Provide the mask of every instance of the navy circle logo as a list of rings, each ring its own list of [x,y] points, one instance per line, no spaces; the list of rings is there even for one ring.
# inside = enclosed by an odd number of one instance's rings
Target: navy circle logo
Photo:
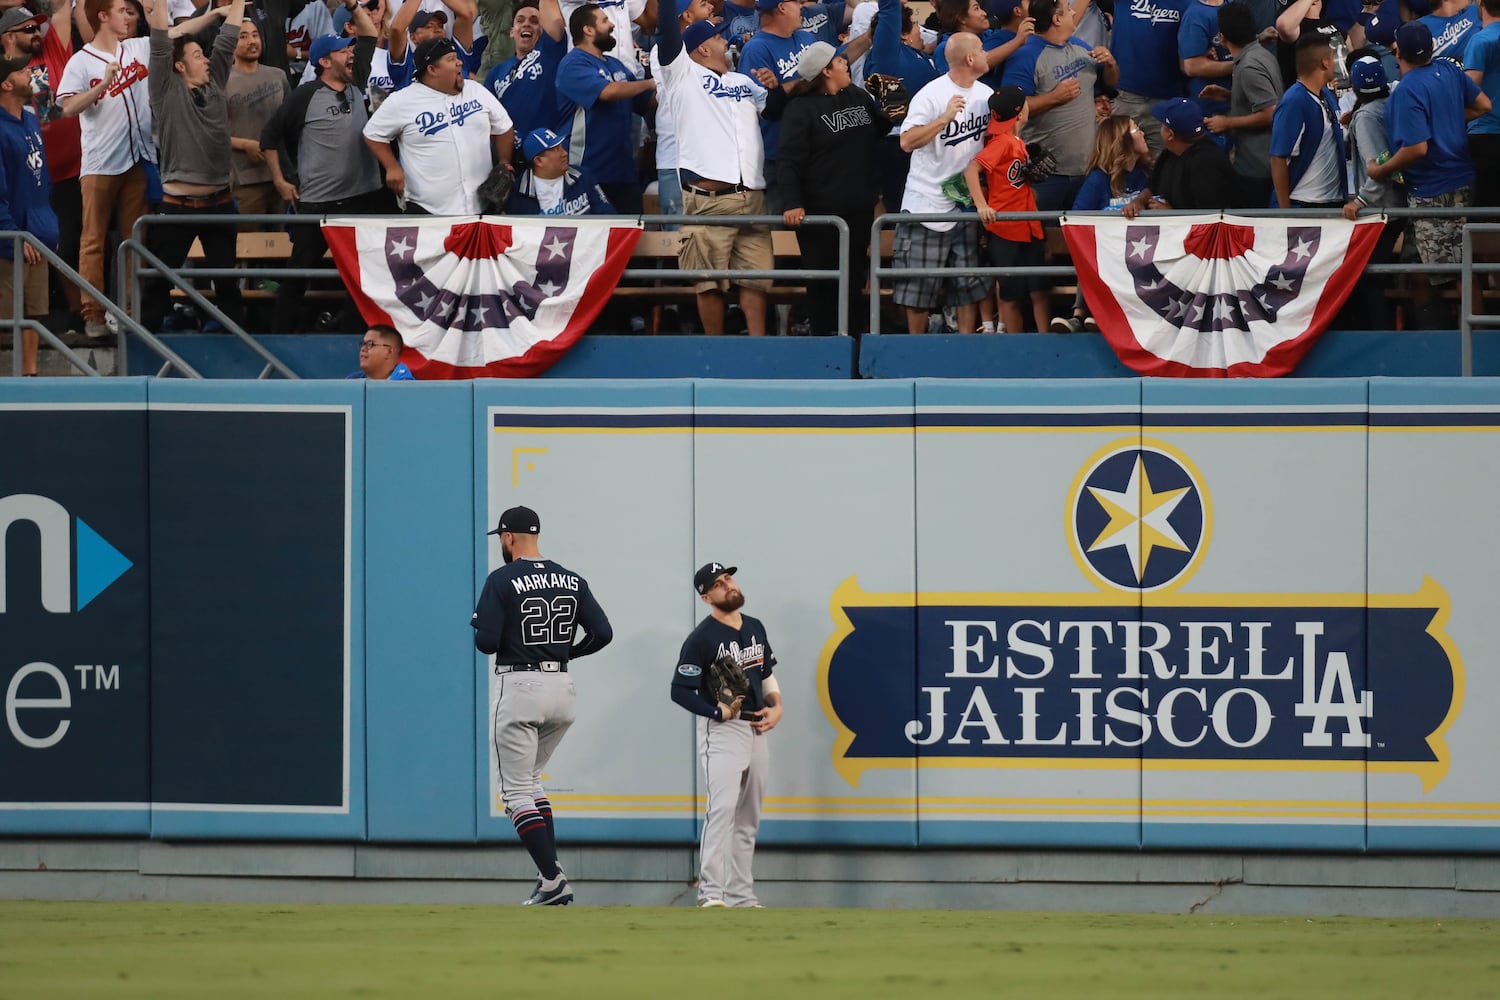
[[[1200,476],[1185,455],[1161,442],[1133,440],[1108,446],[1090,460],[1075,481],[1069,501],[1069,540],[1080,567],[1103,586],[1133,591],[1155,591],[1183,584],[1195,569],[1209,541],[1210,513],[1208,496]]]

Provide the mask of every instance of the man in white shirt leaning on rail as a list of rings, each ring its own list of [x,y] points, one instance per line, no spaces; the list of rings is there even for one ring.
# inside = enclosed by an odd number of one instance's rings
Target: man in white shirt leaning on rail
[[[510,170],[515,138],[512,120],[496,97],[480,83],[465,79],[463,67],[453,43],[444,38],[423,42],[414,53],[415,84],[390,96],[364,127],[365,141],[386,172],[386,185],[400,199],[405,199],[409,214],[470,215],[479,213],[478,190],[496,162]],[[402,162],[398,162],[391,143],[399,138]]]

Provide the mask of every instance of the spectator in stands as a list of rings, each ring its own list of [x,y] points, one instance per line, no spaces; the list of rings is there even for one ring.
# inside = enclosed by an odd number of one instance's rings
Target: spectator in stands
[[[656,103],[655,129],[656,141],[655,151],[657,172],[659,212],[668,215],[680,215],[683,211],[682,187],[677,168],[677,150],[676,127],[665,93],[665,86],[657,48],[653,47],[650,54],[650,77],[655,82]],[[713,14],[713,0],[673,0],[677,13],[679,28],[683,30],[692,23],[711,18]],[[676,231],[677,225],[669,225],[663,228]]]
[[[816,42],[815,36],[801,29],[801,6],[798,0],[758,0],[757,7],[760,13],[760,29],[744,47],[738,63],[739,72],[752,76],[760,69],[769,69],[783,86],[797,80],[799,61],[802,52]],[[780,121],[761,118],[761,130],[765,149],[766,199],[767,211],[779,215],[785,208],[780,193],[776,159],[779,154]]]
[[[1450,60],[1432,60],[1433,42],[1429,27],[1416,20],[1402,25],[1395,38],[1402,79],[1386,106],[1392,154],[1385,162],[1368,161],[1366,174],[1379,182],[1399,171],[1404,175],[1411,207],[1419,209],[1464,207],[1472,204],[1473,166],[1468,156],[1465,122],[1491,111],[1491,102],[1466,73]],[[1463,220],[1419,214],[1412,221],[1419,256],[1427,265],[1455,263],[1460,251]],[[1413,298],[1422,322],[1446,326],[1450,319],[1439,316],[1426,296],[1419,293]],[[1452,284],[1454,274],[1428,275],[1430,285]]]
[[[1143,210],[1221,210],[1231,206],[1237,177],[1226,153],[1207,139],[1203,116],[1196,102],[1186,99],[1175,99],[1156,106],[1152,114],[1160,121],[1164,151],[1154,166],[1150,185],[1132,202],[1122,208],[1125,218],[1134,218]]]
[[[621,61],[607,54],[616,47],[614,21],[595,4],[585,3],[572,13],[569,26],[574,47],[562,59],[557,74],[558,132],[570,134],[569,160],[598,182],[614,206],[626,215],[642,212],[642,188],[632,145],[632,112],[648,113],[654,98],[655,82],[637,78]]]
[[[600,187],[579,170],[569,166],[566,137],[546,128],[539,128],[528,134],[521,145],[527,166],[517,177],[507,208],[511,215],[558,215],[615,214],[615,210]]]
[[[1044,263],[1045,235],[1040,221],[997,221],[996,212],[1033,212],[1037,210],[1032,185],[1024,178],[1028,155],[1026,145],[1015,132],[1025,125],[1028,115],[1027,98],[1018,86],[1008,85],[988,98],[990,113],[986,144],[964,170],[964,179],[974,206],[989,232],[987,247],[990,266],[1007,269],[1040,266]],[[1020,306],[1029,300],[1038,332],[1049,328],[1051,281],[1022,273],[1002,276],[999,281],[1001,331],[1023,332],[1026,325]]]
[[[73,6],[62,2],[49,20],[21,6],[0,13],[0,58],[28,60],[31,78],[29,103],[39,122],[51,183],[51,204],[59,225],[58,252],[64,263],[76,269],[79,262],[79,243],[82,225],[82,205],[80,192],[81,142],[79,118],[64,116],[59,91],[66,64],[72,56]],[[69,313],[61,329],[82,330],[80,291],[72,281],[58,282]]]
[[[174,39],[169,33],[166,3],[158,0],[147,11],[151,27],[148,87],[163,190],[162,213],[181,216],[234,214],[236,210],[231,189],[231,149],[225,88],[235,55],[246,0],[236,0],[224,8],[226,23],[214,41],[212,56],[205,55],[194,34],[180,34]],[[205,265],[214,268],[233,268],[237,259],[236,227],[220,223],[158,225],[146,231],[147,247],[170,268],[181,267],[195,238],[202,244]],[[143,291],[142,316],[147,329],[157,331],[169,308],[171,284],[164,279],[153,279]],[[240,289],[236,278],[214,278],[216,305],[235,324],[243,323]]]
[[[231,148],[232,191],[240,214],[280,214],[286,206],[277,190],[260,145],[260,139],[265,126],[285,101],[291,89],[286,73],[279,69],[261,64],[262,45],[260,32],[252,20],[246,17],[240,24],[240,33],[234,53],[234,64],[225,87]]]
[[[1074,211],[1121,211],[1149,186],[1153,160],[1143,132],[1133,119],[1123,116],[1112,116],[1099,124],[1085,182],[1072,207]],[[1082,294],[1075,294],[1072,316],[1052,319],[1051,332],[1061,333],[1095,331],[1097,325],[1090,314]]]
[[[1005,27],[993,28],[990,15],[979,0],[937,0],[934,9],[942,34],[932,55],[939,72],[946,71],[946,44],[954,33],[965,31],[975,34],[980,40],[985,53],[987,71],[982,81],[993,90],[999,87],[1005,62],[1020,49],[1035,29],[1035,21],[1029,16],[1029,0],[1023,0],[1009,9]]]
[[[1103,47],[1090,48],[1072,34],[1078,20],[1073,0],[1031,0],[1030,9],[1039,30],[1007,64],[1003,79],[1007,85],[1016,85],[1027,95],[1029,118],[1021,137],[1029,144],[1040,144],[1056,158],[1055,175],[1034,185],[1039,211],[1063,210],[1071,206],[1083,181],[1096,127],[1093,98],[1097,81],[1112,86],[1118,82],[1118,68],[1109,50]]]
[[[1236,207],[1260,209],[1270,204],[1273,193],[1270,157],[1272,117],[1284,91],[1278,62],[1268,49],[1258,42],[1252,14],[1246,3],[1232,2],[1220,6],[1218,15],[1221,36],[1233,59],[1232,83],[1228,94],[1227,114],[1205,117],[1205,127],[1211,133],[1230,133],[1233,138],[1231,160],[1240,179]],[[1210,85],[1202,91],[1214,100],[1222,100],[1226,93],[1221,85]]]
[[[1226,102],[1202,97],[1204,87],[1216,84],[1222,85],[1233,73],[1233,60],[1219,36],[1218,10],[1225,0],[1186,0],[1178,35],[1178,54],[1182,70],[1187,79],[1187,95],[1198,102],[1200,110],[1205,116],[1224,114],[1228,109]],[[1227,136],[1216,140],[1222,148],[1227,148]]]
[[[1325,0],[1293,0],[1277,18],[1276,25],[1278,39],[1277,54],[1284,85],[1290,88],[1299,75],[1297,65],[1297,42],[1308,34],[1318,34],[1325,38],[1333,53],[1336,90],[1344,90],[1348,87],[1347,60],[1349,47],[1345,33],[1325,11]]]
[[[295,89],[265,127],[260,143],[278,192],[299,216],[385,214],[394,211],[394,201],[382,184],[378,164],[361,138],[368,118],[364,94],[352,81],[368,77],[370,59],[375,47],[374,38],[351,39],[328,35],[312,43],[311,60],[317,68],[317,79]],[[281,282],[272,325],[277,332],[293,332],[307,329],[305,310],[306,280],[289,277]],[[327,247],[318,224],[290,226],[292,245],[290,274],[322,266]],[[298,180],[293,185],[282,168],[282,156]],[[355,313],[345,309],[346,323]]]
[[[515,11],[510,33],[515,49],[514,56],[496,65],[485,79],[485,87],[498,98],[515,124],[516,134],[526,136],[539,128],[555,126],[558,120],[556,83],[559,66],[567,50],[566,26],[557,0],[524,0]],[[517,162],[518,169],[525,166],[525,162]]]
[[[299,8],[289,20],[286,33],[286,47],[289,75],[293,80],[302,78],[305,67],[317,64],[310,56],[311,46],[317,39],[330,34],[336,34],[332,19],[337,4],[336,0],[290,0]]]
[[[1136,121],[1154,156],[1161,151],[1158,128],[1151,116],[1151,109],[1159,102],[1182,95],[1185,82],[1178,56],[1178,37],[1182,16],[1182,3],[1178,0],[1144,0],[1116,7],[1111,47],[1118,55],[1119,72],[1118,93],[1111,113],[1125,115]]]
[[[387,31],[388,49],[393,89],[398,91],[409,85],[418,76],[414,62],[414,52],[424,41],[445,38],[452,42],[466,76],[477,68],[479,60],[472,54],[474,21],[477,15],[475,0],[443,0],[454,13],[451,36],[447,29],[449,18],[446,10],[422,10],[423,0],[405,0],[393,19]]]
[[[400,359],[404,349],[404,340],[398,331],[386,324],[375,324],[367,330],[360,344],[359,362],[360,372],[349,377],[373,380],[414,381],[415,377],[408,367]]]
[[[871,229],[878,192],[876,151],[892,124],[866,91],[853,86],[847,58],[826,42],[816,42],[801,53],[798,73],[813,89],[790,100],[782,116],[781,156],[777,159],[786,225],[799,228],[807,214],[841,216],[849,226],[848,330],[837,329],[837,300],[832,283],[815,282],[808,297],[807,315],[813,334],[830,334],[864,328],[859,311],[867,271]],[[808,226],[799,229],[798,241],[804,266],[814,269],[840,269],[839,234],[830,226]]]
[[[1466,72],[1492,104],[1489,112],[1471,119],[1468,125],[1468,144],[1476,175],[1473,204],[1484,207],[1500,207],[1500,0],[1481,0],[1482,29],[1471,38],[1463,56]]]
[[[1439,0],[1436,6],[1418,20],[1429,28],[1434,40],[1433,58],[1450,58],[1466,66],[1465,57],[1469,41],[1480,29],[1480,5],[1472,0]]]
[[[364,130],[365,141],[385,171],[387,188],[399,199],[405,199],[408,213],[439,215],[470,215],[479,213],[478,190],[496,163],[511,169],[515,136],[513,123],[498,99],[478,82],[464,79],[464,68],[454,43],[445,38],[427,40],[417,47],[414,59],[416,78],[414,85],[392,95],[370,119]],[[399,141],[399,161],[392,144]],[[442,127],[431,126],[447,115]]]
[[[1347,200],[1346,149],[1337,99],[1329,85],[1334,77],[1334,55],[1325,35],[1309,32],[1300,37],[1296,45],[1298,77],[1275,108],[1271,141],[1271,167],[1276,198],[1272,208],[1341,208]]]
[[[129,235],[137,219],[147,212],[148,181],[156,180],[156,149],[152,138],[151,109],[146,84],[149,56],[149,41],[135,37],[136,15],[127,0],[86,0],[85,12],[95,37],[68,61],[59,90],[65,115],[81,117],[81,174],[82,221],[79,272],[94,288],[104,291],[106,238],[113,215],[119,233]],[[110,336],[102,305],[88,297],[82,304],[86,335],[96,339]]]
[[[866,62],[866,75],[882,74],[902,80],[908,93],[914,95],[944,71],[938,69],[932,56],[923,46],[920,25],[915,22],[911,8],[903,5],[900,0],[878,0],[879,10],[871,31],[872,47]],[[902,149],[898,131],[882,142],[878,152],[882,201],[886,212],[895,213],[900,211],[911,155]]]
[[[514,39],[510,33],[514,16],[520,5],[509,0],[478,0],[478,19],[479,31],[486,40],[480,68],[476,73],[477,77],[484,78],[497,65],[508,60],[515,55]]]
[[[396,88],[389,55],[389,23],[392,17],[386,0],[342,0],[333,17],[333,34],[344,37],[372,36],[376,41],[368,76],[361,84],[369,109],[372,114]],[[316,77],[315,68],[310,62],[299,79],[302,84],[310,82]]]
[[[40,125],[32,109],[32,73],[28,56],[0,60],[0,231],[27,231],[55,252],[58,245],[58,221],[50,202],[50,184]],[[21,287],[17,288],[14,281],[15,241],[8,239],[0,241],[0,321],[12,321],[18,295],[23,318],[44,320],[49,312],[47,266],[39,252],[28,244],[19,247],[23,260]],[[12,343],[21,345],[22,375],[38,375],[38,336],[35,332],[12,330]]]
[[[980,40],[970,32],[954,34],[947,46],[948,71],[917,92],[902,126],[901,148],[912,155],[903,201],[904,213],[949,213],[959,208],[942,186],[947,180],[961,174],[983,147],[990,114],[988,100],[992,91],[978,80],[988,69]],[[893,263],[898,269],[948,269],[948,273],[894,279],[894,300],[905,309],[910,334],[926,332],[929,314],[947,301],[954,306],[959,333],[974,333],[978,328],[978,303],[988,295],[989,282],[965,273],[979,266],[977,227],[968,222],[899,223],[894,238]]]
[[[1383,63],[1370,49],[1352,54],[1350,69],[1351,86],[1356,96],[1348,133],[1349,161],[1354,174],[1355,192],[1344,208],[1344,217],[1353,221],[1363,208],[1393,208],[1407,205],[1404,192],[1394,179],[1376,180],[1367,176],[1367,161],[1388,156],[1390,147],[1386,119],[1386,106],[1390,91]],[[1337,329],[1391,329],[1389,305],[1377,280],[1367,273],[1361,276],[1339,317]],[[1392,262],[1395,242],[1406,227],[1406,218],[1392,218],[1386,223],[1369,263],[1378,265]]]
[[[780,106],[786,97],[772,72],[762,69],[758,81],[730,70],[725,28],[705,19],[680,30],[676,19],[664,18],[658,44],[668,104],[677,127],[679,171],[684,189],[684,211],[689,216],[728,216],[766,214],[763,142],[759,127],[759,113],[774,101]],[[687,226],[679,263],[686,269],[770,270],[775,265],[769,229],[759,225],[742,227]],[[768,278],[736,278],[740,304],[750,336],[766,333]],[[700,281],[696,288],[700,324],[707,335],[724,333],[725,297],[731,281]]]
[[[799,0],[802,20],[801,29],[811,34],[818,40],[836,47],[840,44],[846,28],[850,26],[854,12],[859,4],[859,0],[824,2],[817,0]]]
[[[642,79],[645,70],[635,35],[637,26],[646,35],[654,34],[657,29],[657,0],[602,0],[595,4],[611,22],[615,46],[609,50],[614,58],[621,62],[635,79]],[[561,7],[564,18],[571,25],[573,15],[585,0],[562,0]]]

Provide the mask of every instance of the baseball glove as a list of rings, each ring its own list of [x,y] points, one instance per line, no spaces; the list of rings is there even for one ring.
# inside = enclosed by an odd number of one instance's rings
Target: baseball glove
[[[1044,146],[1038,143],[1027,143],[1028,158],[1020,165],[1020,177],[1027,183],[1033,184],[1046,180],[1054,175],[1057,165],[1054,155]]]
[[[734,705],[737,699],[749,698],[751,685],[743,670],[739,665],[732,653],[722,652],[710,665],[705,673],[708,695],[715,703],[725,705]]]
[[[901,78],[886,74],[874,73],[866,76],[865,87],[875,100],[877,104],[893,125],[899,125],[907,115],[911,96]]]
[[[477,190],[480,212],[485,215],[504,214],[514,185],[514,176],[505,166],[497,165]]]

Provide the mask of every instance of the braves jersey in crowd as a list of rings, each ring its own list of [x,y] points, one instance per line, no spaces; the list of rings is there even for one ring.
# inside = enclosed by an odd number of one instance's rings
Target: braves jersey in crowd
[[[556,86],[558,68],[567,50],[566,40],[555,40],[542,30],[536,47],[524,57],[512,57],[496,66],[485,79],[485,85],[500,101],[515,123],[518,141],[535,129],[553,127],[558,121]]]
[[[763,625],[758,619],[742,614],[741,628],[737,631],[712,616],[706,617],[687,637],[682,647],[672,684],[672,700],[696,714],[713,718],[717,708],[705,685],[704,674],[710,664],[723,652],[732,653],[751,684],[751,694],[741,706],[741,713],[757,712],[766,707],[762,685],[764,680],[772,675],[776,660]]]
[[[479,212],[477,189],[490,173],[493,162],[493,136],[505,134],[514,125],[496,97],[475,81],[465,80],[461,94],[445,94],[419,83],[391,95],[365,126],[364,135],[379,142],[400,142],[399,156],[406,179],[406,197],[434,215],[470,215]]]
[[[119,73],[98,102],[81,113],[82,145],[81,173],[85,175],[117,175],[127,172],[136,162],[156,163],[156,151],[152,136],[152,117],[147,86],[150,42],[145,38],[122,39],[116,53],[104,52],[91,44],[85,46],[67,62],[58,96],[65,99],[87,91],[103,79],[105,69],[110,63],[119,62]]]
[[[470,622],[476,633],[476,645],[482,652],[495,654],[496,665],[534,664],[549,661],[562,662],[600,650],[614,637],[608,619],[581,576],[548,559],[519,558],[489,574]],[[581,628],[582,632],[575,644],[575,635]]]

